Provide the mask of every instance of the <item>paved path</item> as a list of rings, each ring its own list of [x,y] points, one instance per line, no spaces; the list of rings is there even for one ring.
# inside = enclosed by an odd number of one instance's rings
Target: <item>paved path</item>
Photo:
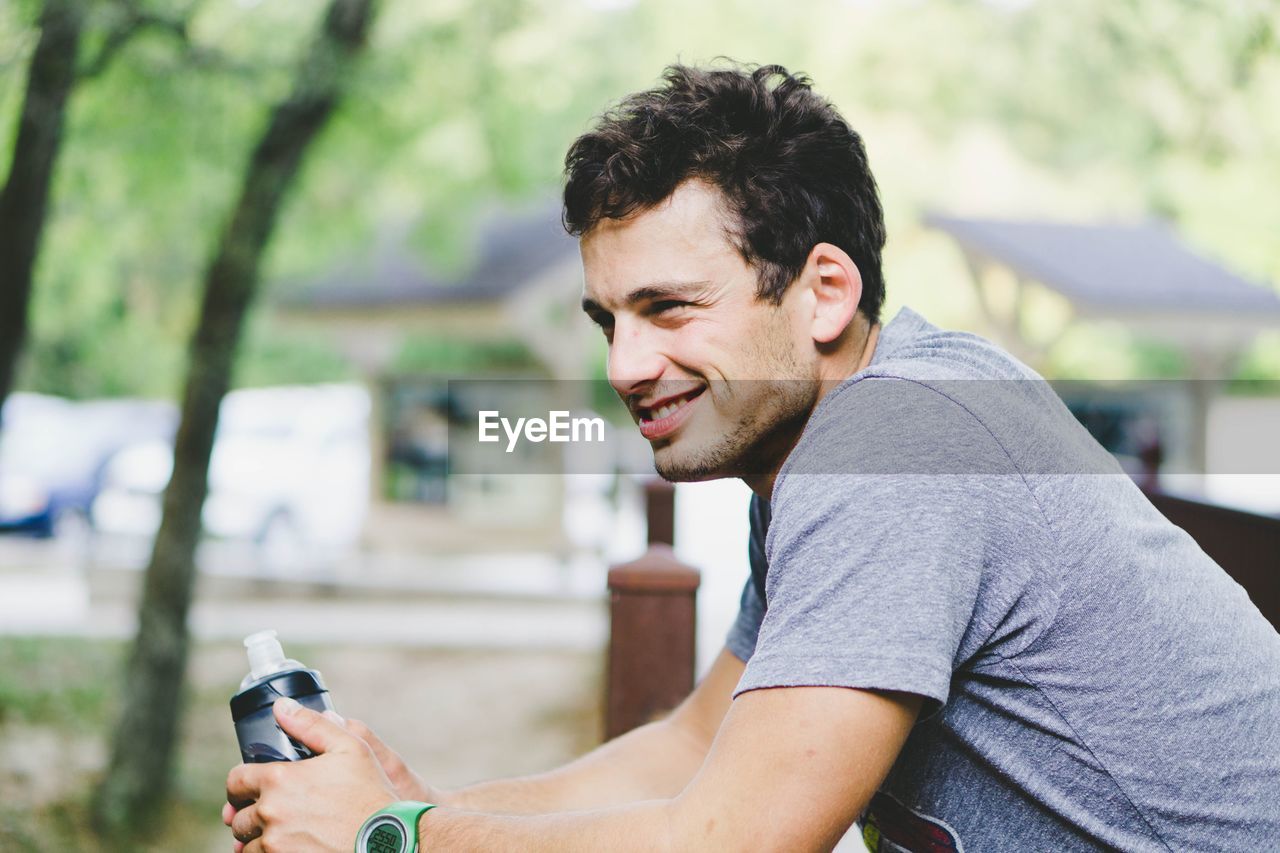
[[[270,626],[292,641],[385,644],[422,648],[503,648],[600,650],[608,638],[603,565],[586,560],[568,564],[542,554],[477,556],[434,562],[394,556],[348,563],[302,577],[265,577],[249,562],[230,559],[238,552],[204,552],[199,590],[189,623],[199,639],[236,639]],[[136,630],[136,602],[142,575],[137,561],[119,559],[120,553],[97,553],[90,565],[57,543],[0,539],[0,635],[32,634],[127,638]]]
[[[190,625],[201,639],[236,639],[264,627],[276,627],[282,635],[315,641],[387,643],[426,648],[602,649],[608,637],[604,561],[583,556],[569,560],[547,553],[431,554],[422,550],[356,554],[343,559],[310,563],[305,572],[267,571],[252,547],[242,543],[210,542],[200,549],[201,581]],[[108,637],[131,637],[135,624],[134,603],[149,545],[140,540],[100,539],[92,547],[0,535],[0,634],[67,634]],[[678,556],[702,571],[698,603],[698,670],[704,671],[721,649],[747,573],[745,508],[749,492],[736,480],[682,485],[677,489]]]

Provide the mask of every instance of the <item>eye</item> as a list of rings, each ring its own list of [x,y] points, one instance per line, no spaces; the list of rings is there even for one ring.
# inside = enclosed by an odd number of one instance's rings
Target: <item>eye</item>
[[[614,333],[614,321],[612,316],[607,314],[591,315],[591,319],[600,329],[607,341],[611,341]]]
[[[687,306],[688,302],[677,300],[659,300],[650,304],[646,313],[653,315],[665,313]]]

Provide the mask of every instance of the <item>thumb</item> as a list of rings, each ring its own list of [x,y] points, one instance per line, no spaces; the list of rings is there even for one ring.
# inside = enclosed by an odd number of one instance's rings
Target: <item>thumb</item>
[[[273,704],[273,711],[280,728],[288,735],[318,754],[337,751],[357,740],[347,730],[325,715],[306,707],[289,697],[282,697]]]

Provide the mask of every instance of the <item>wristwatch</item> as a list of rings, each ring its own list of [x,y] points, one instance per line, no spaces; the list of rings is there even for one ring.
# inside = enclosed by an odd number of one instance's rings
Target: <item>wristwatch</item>
[[[380,810],[365,821],[358,834],[355,845],[355,853],[416,853],[418,846],[418,822],[422,814],[436,806],[432,804],[411,801],[398,801]]]

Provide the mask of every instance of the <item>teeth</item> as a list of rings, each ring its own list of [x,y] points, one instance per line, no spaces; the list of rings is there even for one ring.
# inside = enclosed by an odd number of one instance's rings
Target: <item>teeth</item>
[[[660,420],[669,416],[675,412],[688,402],[688,399],[666,404],[650,411],[651,420]]]
[[[658,407],[638,410],[640,419],[646,422],[653,422],[667,418],[688,404],[700,393],[700,389],[694,389],[670,402]]]

